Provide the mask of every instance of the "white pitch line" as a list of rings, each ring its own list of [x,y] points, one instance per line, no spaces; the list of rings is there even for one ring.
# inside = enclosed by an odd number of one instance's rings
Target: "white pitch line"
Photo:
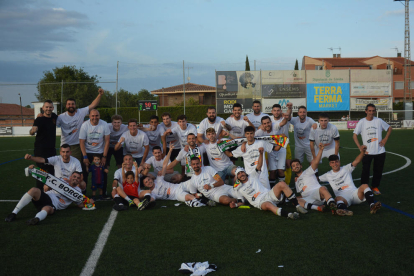
[[[87,262],[84,267],[80,275],[81,276],[89,276],[93,275],[95,269],[101,254],[103,250],[109,236],[111,230],[113,226],[118,213],[117,211],[113,210],[112,211],[104,227],[99,236],[94,248],[89,257]]]

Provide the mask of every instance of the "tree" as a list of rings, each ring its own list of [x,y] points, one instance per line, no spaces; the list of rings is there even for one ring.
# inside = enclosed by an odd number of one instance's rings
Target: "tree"
[[[28,108],[32,108],[31,105],[27,105],[24,107]]]
[[[250,66],[247,54],[246,56],[245,67],[245,71],[250,71]]]
[[[51,71],[44,71],[42,77],[37,86],[38,93],[36,96],[39,101],[50,100],[64,103],[68,98],[72,98],[76,99],[77,107],[83,107],[88,106],[97,96],[99,87],[98,84],[98,75],[91,76],[81,68],[77,69],[76,66],[68,66],[64,66],[59,68],[57,67]],[[61,99],[62,80],[63,82],[63,99]]]
[[[296,60],[294,70],[299,70],[298,62],[297,58]]]
[[[141,89],[138,93],[138,100],[156,100],[159,98],[149,92],[147,89]]]

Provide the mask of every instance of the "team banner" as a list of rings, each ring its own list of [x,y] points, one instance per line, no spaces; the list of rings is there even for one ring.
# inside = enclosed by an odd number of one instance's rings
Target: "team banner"
[[[307,83],[307,110],[310,111],[324,112],[325,111],[348,111],[350,107],[350,100],[349,83]]]
[[[351,76],[351,82],[377,82],[382,83],[380,82],[388,83],[392,82],[392,75],[391,70],[351,70],[350,74]]]
[[[233,105],[236,103],[240,103],[242,106],[242,113],[249,113],[253,112],[252,106],[253,102],[253,99],[217,99],[217,113],[219,114],[228,113],[232,113]]]
[[[349,70],[307,70],[306,73],[306,82],[307,84],[312,83],[349,83]]]
[[[273,104],[277,104],[281,105],[283,111],[287,109],[287,103],[291,103],[293,104],[292,109],[293,112],[297,112],[299,107],[302,106],[306,106],[306,98],[286,98],[282,99],[264,99],[262,100],[263,112],[266,113],[270,114],[272,110]]]
[[[392,83],[390,82],[352,82],[351,85],[351,96],[357,97],[358,96],[369,96],[367,97],[385,96],[390,97],[392,94]]]
[[[274,70],[268,71],[264,70],[266,71],[261,71],[261,81],[262,85],[271,84],[284,84],[305,83],[306,79],[305,72],[307,71],[297,70],[277,70],[279,71]]]
[[[261,140],[286,148],[289,142],[289,138],[286,137],[281,135],[271,135],[269,136],[255,137],[255,140]],[[218,142],[218,147],[221,152],[223,152],[227,150],[231,151],[238,147],[238,146],[242,145],[243,142],[247,142],[247,138],[237,138],[239,139],[229,140],[224,140],[219,143]]]
[[[40,181],[51,188],[56,191],[60,194],[75,202],[82,202],[84,197],[82,193],[78,191],[66,183],[62,180],[38,168],[28,169],[27,167],[26,176],[30,175],[34,178]]]
[[[393,110],[393,102],[391,97],[387,97],[389,98],[382,98],[374,100],[370,99],[351,98],[350,106],[350,110],[353,111],[365,111],[366,106],[371,103],[375,105],[377,110]]]

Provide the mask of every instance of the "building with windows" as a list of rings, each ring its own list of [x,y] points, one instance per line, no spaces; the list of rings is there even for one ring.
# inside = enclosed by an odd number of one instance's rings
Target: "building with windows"
[[[404,59],[399,53],[397,57],[383,57],[377,56],[361,58],[344,58],[339,54],[334,54],[332,58],[317,58],[304,56],[302,62],[302,70],[342,70],[346,69],[371,70],[376,70],[391,69],[393,74],[393,84],[392,86],[394,102],[398,102],[403,101],[404,97]],[[411,89],[414,89],[414,67],[411,71]],[[411,61],[411,65],[414,65],[414,62]]]
[[[0,126],[8,126],[6,127],[13,126],[32,126],[34,121],[34,109],[25,107],[21,107],[20,105],[14,104],[0,103]]]
[[[185,94],[186,104],[191,103],[196,103],[200,105],[216,105],[216,87],[191,83],[185,83]],[[151,91],[151,93],[159,97],[159,106],[172,106],[179,105],[183,104],[184,100],[184,93],[183,84],[178,85],[159,89]]]

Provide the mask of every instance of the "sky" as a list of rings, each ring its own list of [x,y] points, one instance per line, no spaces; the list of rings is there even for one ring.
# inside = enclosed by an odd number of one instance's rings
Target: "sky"
[[[236,0],[144,0],[103,1],[87,0],[57,1],[28,0],[0,0],[0,103],[19,103],[19,92],[24,106],[36,100],[36,84],[42,77],[44,72],[65,65],[74,65],[78,68],[82,68],[91,75],[98,75],[104,89],[115,92],[117,65],[119,60],[118,87],[136,94],[140,89],[154,90],[183,83],[183,60],[185,69],[185,80],[194,83],[215,86],[215,70],[244,70],[246,54],[249,58],[252,71],[256,62],[256,70],[293,70],[296,59],[301,63],[303,56],[318,57],[332,57],[332,53],[341,53],[342,57],[368,57],[372,56],[395,57],[397,52],[395,48],[404,53],[404,4],[390,0],[349,0],[343,1],[329,0],[299,1],[263,0],[252,1]]]

